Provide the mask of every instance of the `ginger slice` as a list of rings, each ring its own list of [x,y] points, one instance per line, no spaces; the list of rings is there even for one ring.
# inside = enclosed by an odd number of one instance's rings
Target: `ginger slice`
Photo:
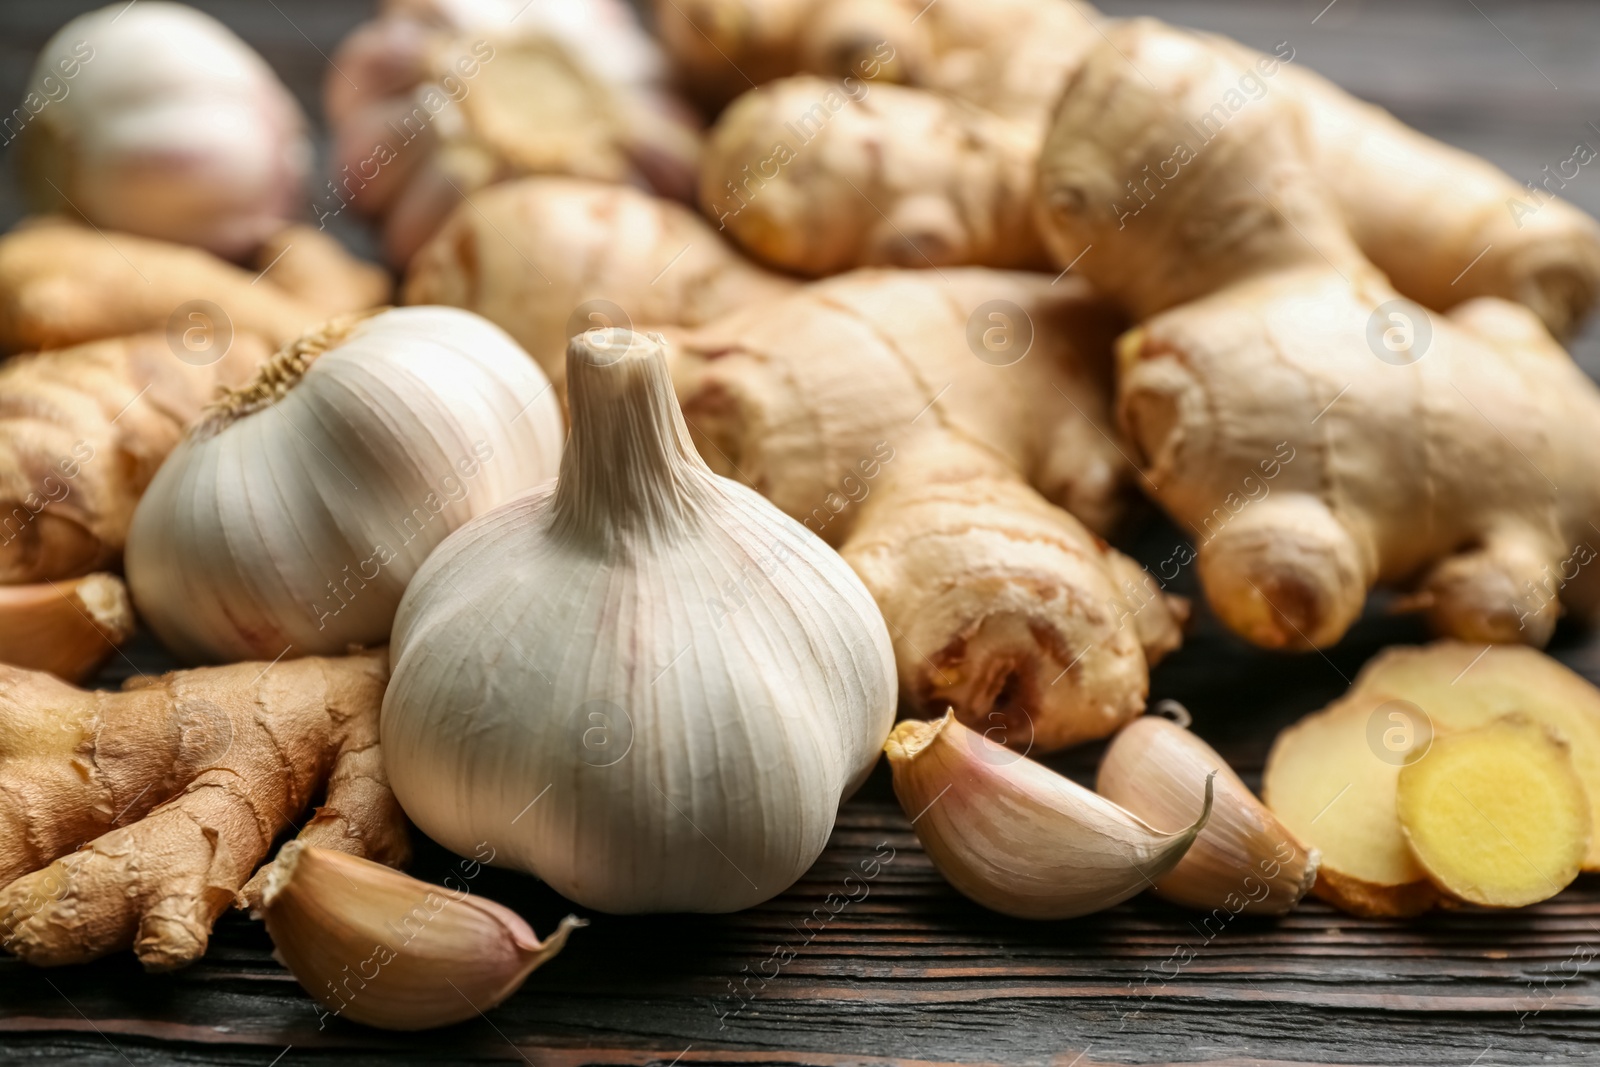
[[[1399,820],[1412,851],[1432,882],[1462,900],[1488,906],[1517,908],[1554,896],[1576,877],[1589,844],[1591,824],[1588,798],[1570,757],[1568,745],[1543,724],[1515,714],[1479,728],[1440,736],[1426,756],[1399,771],[1396,804]]]
[[[1581,781],[1595,784],[1588,791],[1588,822],[1600,825],[1600,690],[1550,657],[1525,646],[1488,646],[1442,641],[1424,647],[1390,649],[1368,663],[1345,698],[1287,728],[1275,741],[1263,777],[1263,800],[1298,838],[1321,851],[1323,861],[1313,894],[1357,915],[1413,915],[1432,907],[1440,895],[1407,843],[1395,805],[1401,768],[1426,756],[1430,745],[1445,737],[1486,726],[1517,711],[1549,728],[1570,746],[1570,761]],[[1584,869],[1595,869],[1600,856],[1591,844],[1582,860]]]
[[[1405,843],[1395,808],[1396,778],[1404,760],[1427,747],[1428,737],[1389,735],[1394,747],[1382,747],[1383,730],[1402,730],[1410,714],[1406,707],[1387,708],[1388,698],[1362,690],[1360,678],[1354,690],[1343,699],[1285,729],[1274,742],[1263,777],[1262,799],[1296,838],[1321,852],[1322,861],[1312,894],[1354,914],[1366,916],[1411,916],[1432,908],[1440,896]],[[1375,720],[1381,725],[1379,754],[1370,747],[1368,725]]]
[[[1358,683],[1383,690],[1388,697],[1405,700],[1424,709],[1440,732],[1465,730],[1485,726],[1508,715],[1519,712],[1548,727],[1568,744],[1573,768],[1587,788],[1590,824],[1600,826],[1600,691],[1580,675],[1546,655],[1528,647],[1512,645],[1486,646],[1447,641],[1420,648],[1396,648],[1377,659]],[[1600,871],[1600,842],[1591,840],[1583,861],[1583,871]]]

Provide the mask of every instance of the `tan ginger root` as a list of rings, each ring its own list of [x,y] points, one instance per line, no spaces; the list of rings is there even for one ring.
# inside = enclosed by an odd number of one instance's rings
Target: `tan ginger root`
[[[81,575],[118,562],[136,503],[163,460],[219,389],[247,381],[271,350],[252,334],[236,333],[225,353],[212,362],[191,362],[176,355],[164,334],[141,334],[21,357],[0,365],[0,584],[53,581]]]
[[[79,578],[24,586],[0,586],[0,662],[32,670],[45,671],[69,681],[82,680],[105,662],[135,631],[134,615],[125,586],[114,574],[98,573]]]
[[[873,593],[893,635],[903,702],[917,710],[936,713],[952,705],[963,722],[1021,749],[1044,751],[1107,734],[1143,709],[1149,664],[1177,645],[1185,605],[1162,595],[1144,573],[1085,528],[1106,529],[1117,513],[1126,464],[1105,433],[1106,347],[1121,321],[1076,280],[968,269],[952,271],[865,271],[830,279],[683,334],[678,389],[697,446],[713,469],[751,485],[841,551]]]
[[[1210,604],[1229,627],[1260,646],[1305,649],[1333,644],[1360,615],[1368,591],[1378,583],[1410,586],[1438,632],[1466,640],[1544,644],[1564,603],[1583,613],[1600,604],[1600,571],[1573,566],[1600,521],[1600,486],[1590,458],[1600,451],[1600,393],[1524,307],[1485,297],[1432,317],[1400,296],[1356,248],[1307,140],[1310,130],[1289,100],[1269,94],[1241,110],[1210,142],[1187,149],[1181,175],[1130,220],[1119,218],[1116,197],[1127,175],[1161,162],[1193,135],[1190,118],[1236,87],[1250,68],[1248,52],[1143,20],[1112,28],[1107,43],[1092,50],[1061,104],[1041,165],[1042,220],[1061,263],[1083,255],[1078,269],[1144,321],[1119,343],[1118,417],[1157,500],[1199,541],[1198,570]]]
[[[961,220],[966,233],[1006,233],[1019,204],[997,176],[1014,168],[1014,156],[1037,156],[1051,108],[1092,47],[1104,51],[1102,32],[1136,37],[1167,32],[1150,20],[1129,31],[1084,5],[1048,0],[942,0],[938,3],[846,0],[703,0],[662,2],[660,16],[667,43],[690,71],[720,71],[727,61],[679,47],[679,39],[706,38],[672,29],[687,18],[699,20],[725,54],[738,60],[740,42],[766,40],[783,25],[794,40],[785,65],[773,65],[758,81],[802,71],[844,80],[831,98],[813,88],[767,87],[764,106],[741,101],[715,125],[701,178],[702,206],[759,258],[807,274],[844,268],[801,243],[806,239],[839,257],[845,245],[797,234],[837,234],[836,219],[854,216],[837,205],[866,198],[897,225],[908,215],[907,243],[916,245],[925,219]],[[1432,308],[1447,308],[1477,296],[1499,296],[1529,305],[1558,337],[1573,331],[1600,294],[1600,225],[1543,187],[1532,191],[1481,159],[1422,135],[1294,62],[1295,50],[1286,42],[1266,57],[1219,36],[1204,38],[1239,61],[1238,77],[1184,116],[1195,126],[1139,167],[1122,167],[1097,197],[1129,225],[1185,181],[1188,164],[1176,144],[1197,148],[1244,110],[1297,111],[1306,125],[1305,149],[1360,249],[1403,294]],[[931,226],[926,253],[940,264],[1003,265],[981,240],[953,251]],[[869,78],[894,80],[994,114],[984,122],[946,100],[911,106]],[[919,140],[971,137],[986,145],[982,154],[949,152],[938,166],[927,163]],[[880,244],[864,240],[853,266],[883,261]],[[1165,57],[1146,52],[1145,61],[1158,73],[1168,64]],[[965,183],[951,181],[956,164],[966,173]]]
[[[1393,648],[1367,664],[1346,696],[1284,730],[1273,744],[1263,777],[1263,800],[1292,832],[1323,855],[1313,894],[1357,915],[1410,916],[1432,907],[1442,896],[1406,838],[1396,803],[1401,775],[1424,768],[1447,741],[1521,714],[1561,739],[1570,753],[1570,764],[1588,793],[1583,826],[1600,825],[1600,690],[1549,657],[1526,647],[1439,642],[1424,648]],[[1477,826],[1472,840],[1442,841],[1445,857],[1457,859],[1474,851],[1499,854],[1496,831]],[[1554,864],[1548,864],[1537,886],[1542,898],[1564,885]],[[1580,859],[1582,870],[1600,871],[1600,843],[1590,837]],[[1436,866],[1450,895],[1468,896],[1468,886]],[[1487,769],[1502,792],[1511,784],[1492,766]],[[1514,836],[1532,831],[1504,827],[1503,831]]]
[[[297,299],[325,312],[328,317],[387,304],[391,300],[393,287],[388,273],[382,267],[355,259],[327,232],[308,225],[297,224],[284,227],[262,244],[256,253],[255,264],[262,281],[268,280]]]
[[[293,339],[334,312],[357,308],[333,308],[339,299],[383,299],[388,289],[370,267],[341,252],[329,237],[296,227],[269,243],[263,267],[287,244],[294,246],[264,275],[232,265],[200,249],[120,233],[102,232],[62,219],[41,218],[28,221],[0,239],[0,354],[50,349],[150,330],[166,330],[198,360],[206,357],[214,337],[250,332],[275,346]],[[214,309],[190,306],[202,301],[215,305],[226,319],[217,322]],[[273,277],[281,271],[282,287]]]
[[[861,266],[937,267],[972,264],[1003,268],[1046,268],[1049,259],[1037,234],[1032,199],[1040,131],[951,98],[895,85],[829,81],[808,75],[777,81],[740,96],[720,118],[707,145],[700,196],[706,214],[760,261],[805,275],[822,276]]]
[[[44,674],[0,667],[0,885],[0,946],[32,963],[49,966],[82,962],[131,946],[148,970],[181,968],[204,954],[212,923],[230,904],[257,905],[268,869],[250,879],[278,835],[293,824],[324,784],[327,799],[300,831],[298,841],[397,865],[410,853],[404,818],[386,783],[377,744],[378,712],[388,671],[382,650],[346,658],[239,664],[130,680],[122,693],[82,692]]]
[[[1081,52],[1098,39],[1094,29],[1097,12],[1077,0],[914,0],[655,0],[657,28],[690,91],[714,110],[756,85],[798,73],[899,83],[934,91],[1009,118],[1042,123]]]
[[[698,325],[734,309],[791,291],[795,283],[752,266],[722,241],[698,216],[684,206],[625,187],[581,180],[546,177],[507,182],[478,193],[457,208],[432,240],[413,258],[402,295],[407,304],[443,304],[472,310],[501,326],[532,355],[559,389],[564,381],[566,345],[571,335],[592,327]]]
[[[334,175],[316,209],[320,220],[349,206],[383,220],[387,256],[403,267],[464,196],[497,181],[533,174],[556,174],[640,185],[683,200],[691,199],[700,139],[695,118],[665,87],[665,61],[620,0],[593,0],[580,4],[511,4],[493,0],[387,0],[376,19],[357,28],[336,52],[326,81],[325,104],[334,132]]]

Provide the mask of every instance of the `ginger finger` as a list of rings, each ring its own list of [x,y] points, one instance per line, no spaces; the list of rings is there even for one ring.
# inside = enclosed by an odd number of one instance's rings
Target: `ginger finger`
[[[1140,19],[1117,26],[1088,55],[1062,100],[1041,160],[1041,218],[1059,263],[1070,262],[1144,321],[1119,342],[1119,417],[1156,500],[1197,539],[1202,583],[1216,613],[1239,634],[1268,647],[1319,649],[1341,638],[1377,584],[1420,590],[1408,605],[1424,608],[1444,636],[1543,643],[1560,608],[1529,595],[1587,547],[1600,516],[1600,485],[1587,458],[1600,450],[1600,393],[1527,309],[1486,297],[1437,316],[1402,298],[1359,250],[1311,139],[1314,128],[1293,94],[1266,94],[1199,141],[1191,120],[1256,70],[1246,50]],[[1181,173],[1134,213],[1117,200],[1124,173],[1171,160]],[[1572,610],[1593,610],[1593,588],[1575,586],[1558,599]],[[1138,75],[1142,56],[1156,82]]]
[[[132,946],[148,969],[163,970],[185,965],[204,952],[211,925],[324,782],[330,793],[322,816],[305,828],[309,839],[342,841],[345,850],[397,864],[408,858],[405,825],[385,784],[374,739],[387,668],[383,651],[336,659],[314,658],[183,671],[132,682],[123,694],[83,693],[32,672],[0,672],[0,794],[5,800],[0,899],[0,936],[6,949],[41,966],[79,962]],[[83,851],[70,851],[87,838],[93,839]]]
[[[537,360],[559,389],[564,381],[566,345],[571,334],[593,327],[697,325],[733,309],[791,291],[793,282],[756,268],[737,255],[701,219],[680,205],[621,186],[559,178],[528,178],[482,191],[460,206],[412,261],[404,286],[405,304],[444,304],[474,310],[502,327]]]
[[[0,660],[30,670],[46,671],[68,681],[79,681],[101,666],[136,630],[133,613],[124,584],[115,575],[100,573],[61,582],[19,586],[0,586]]]
[[[1039,136],[1035,127],[1011,122],[962,102],[913,89],[800,76],[778,81],[741,96],[720,118],[708,143],[701,175],[700,196],[704,211],[759,261],[809,276],[825,276],[860,266],[938,267],[970,264],[1006,268],[1045,268],[1047,258],[1032,217],[1032,191]]]
[[[44,350],[152,330],[164,330],[201,360],[224,337],[250,333],[277,347],[327,318],[320,308],[269,282],[271,275],[254,284],[258,272],[244,270],[196,248],[111,231],[101,232],[59,218],[31,219],[0,239],[0,354]],[[353,260],[348,270],[360,272]]]
[[[940,272],[867,270],[831,279],[683,333],[679,385],[686,421],[712,469],[747,482],[841,551],[856,568],[891,624],[904,700],[934,714],[948,706],[980,732],[1005,720],[1008,742],[1044,750],[1107,733],[1143,708],[1149,664],[1177,643],[1183,609],[1079,524],[1106,531],[1118,515],[1127,466],[1105,425],[1106,349],[1120,321],[1078,280],[970,269]]]
[[[1146,614],[1166,620],[1156,631],[1176,634],[1181,611],[1159,593],[1144,605],[1129,605],[1119,587],[1118,555],[1066,512],[1047,503],[1014,472],[984,452],[943,434],[899,448],[840,549],[873,594],[894,636],[902,697],[919,710],[953,706],[960,721],[998,743],[1045,752],[1109,734],[1144,710],[1149,668],[1166,648],[1144,646],[1135,618]]]
[[[236,385],[248,379],[271,351],[254,335],[239,332],[219,355],[179,358],[163,334],[141,334],[17,358],[0,366],[0,584],[62,580],[115,564],[120,557],[135,504],[163,460],[220,387]]]
[[[332,236],[309,225],[298,224],[282,228],[261,245],[254,259],[262,280],[270,279],[275,285],[330,317],[378,306],[390,302],[393,286],[388,274],[380,266],[352,258]]]

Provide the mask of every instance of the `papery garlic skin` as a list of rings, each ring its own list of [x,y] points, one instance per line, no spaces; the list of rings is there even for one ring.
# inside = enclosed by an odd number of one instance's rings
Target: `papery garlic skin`
[[[1157,830],[1135,815],[1044,766],[991,741],[960,723],[951,711],[937,722],[901,721],[885,744],[897,798],[934,865],[957,890],[985,907],[1022,919],[1065,919],[1089,914],[1118,904],[1154,884],[1177,865],[1211,816],[1213,795],[1209,776],[1200,803],[1190,810],[1191,825],[1173,834]]]
[[[427,884],[373,861],[292,841],[281,849],[262,897],[262,915],[278,955],[307,991],[329,1008],[328,1014],[391,1030],[421,1030],[471,1019],[508,998],[535,969],[561,951],[571,931],[588,923],[568,915],[543,942],[522,918],[508,908],[474,895],[458,878],[455,889]]]
[[[1103,757],[1095,787],[1100,794],[1156,827],[1177,827],[1187,823],[1200,800],[1208,775],[1216,775],[1215,802],[1211,818],[1178,864],[1155,884],[1153,891],[1164,899],[1199,909],[1227,908],[1231,913],[1279,915],[1291,911],[1315,883],[1321,853],[1297,840],[1211,747],[1183,727],[1161,716],[1149,715],[1131,722],[1116,735]]]
[[[524,496],[469,524],[440,546],[414,579],[396,618],[381,733],[389,776],[405,812],[431,837],[465,855],[487,841],[501,863],[533,872],[570,900],[610,912],[731,911],[767,900],[792,884],[822,852],[842,798],[866,778],[894,716],[895,676],[890,635],[867,590],[842,559],[802,526],[745,487],[711,473],[695,451],[672,393],[663,350],[655,340],[623,330],[596,330],[572,339],[567,368],[572,430],[557,486]]]
[[[244,258],[266,237],[303,211],[305,182],[312,158],[305,120],[296,101],[262,58],[217,20],[183,4],[146,0],[134,5],[120,2],[70,21],[49,40],[36,63],[27,90],[46,102],[24,127],[21,154],[23,181],[35,210],[80,212],[96,226],[203,247],[226,258]]]
[[[192,431],[163,464],[135,510],[125,554],[128,583],[140,615],[170,651],[189,661],[273,660],[284,655],[333,654],[385,642],[403,590],[429,553],[456,527],[554,476],[561,451],[562,417],[548,379],[506,333],[472,313],[440,307],[389,309],[369,318],[339,320],[289,346],[262,367],[255,382],[232,394]]]

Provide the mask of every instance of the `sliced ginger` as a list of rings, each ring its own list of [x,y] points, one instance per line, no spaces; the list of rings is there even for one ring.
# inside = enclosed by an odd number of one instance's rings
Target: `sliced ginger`
[[[1464,901],[1489,906],[1517,908],[1554,896],[1577,876],[1591,837],[1590,803],[1569,754],[1569,746],[1544,725],[1524,716],[1509,716],[1482,727],[1441,736],[1424,757],[1404,767],[1398,774],[1396,812],[1412,852],[1433,883]]]
[[[1344,698],[1288,727],[1275,741],[1263,776],[1263,800],[1298,838],[1321,851],[1323,861],[1313,894],[1356,914],[1384,916],[1413,915],[1431,908],[1442,896],[1407,839],[1396,803],[1400,776],[1427,763],[1465,733],[1486,729],[1518,713],[1549,730],[1568,747],[1570,765],[1587,792],[1586,825],[1600,820],[1600,690],[1548,656],[1523,646],[1486,646],[1444,641],[1424,647],[1391,649],[1369,663]],[[1581,869],[1600,870],[1600,854],[1585,837]],[[1437,879],[1448,893],[1469,899],[1453,882]]]

